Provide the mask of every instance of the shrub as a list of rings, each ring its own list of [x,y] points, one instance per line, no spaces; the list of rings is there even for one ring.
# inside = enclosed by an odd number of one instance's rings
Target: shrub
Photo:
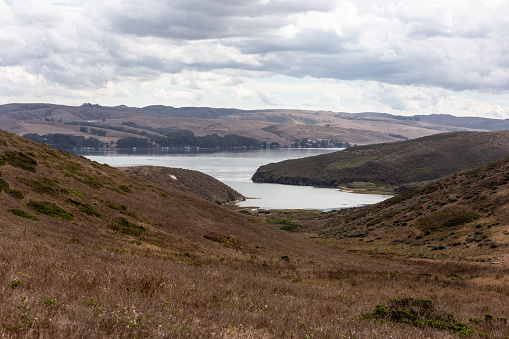
[[[424,231],[435,231],[440,229],[456,227],[477,220],[482,216],[477,213],[455,208],[451,208],[445,210],[439,211],[430,215],[431,216],[424,217],[418,220],[417,224],[418,228]]]
[[[127,193],[131,193],[133,191],[128,187],[130,186],[124,185],[120,185],[119,188],[120,191]]]
[[[16,199],[20,200],[24,198],[24,196],[22,192],[21,191],[13,190],[8,189],[7,191],[6,189],[6,193],[10,196]]]
[[[9,151],[5,151],[3,156],[0,157],[2,163],[7,163],[14,167],[20,168],[27,171],[34,172],[36,171],[37,162],[31,157],[21,152]]]
[[[31,201],[27,203],[27,207],[37,212],[38,213],[71,221],[74,220],[74,216],[70,213],[50,202],[40,201]]]
[[[38,221],[39,219],[36,217],[22,210],[18,209],[8,209],[7,211],[13,214],[24,218]]]
[[[79,173],[80,178],[75,178],[79,181],[87,185],[91,188],[95,189],[99,189],[103,187],[104,186],[102,182],[100,177]]]
[[[6,190],[9,189],[10,185],[5,180],[1,179],[0,180],[0,193],[2,190]]]
[[[101,217],[101,214],[92,208],[90,205],[82,203],[78,201],[72,199],[68,199],[67,201],[68,203],[77,207],[78,207],[80,212],[87,215],[92,216]]]
[[[379,304],[375,308],[374,312],[363,314],[362,317],[366,319],[378,319],[392,322],[403,323],[422,328],[430,327],[464,335],[470,335],[474,331],[462,323],[457,321],[452,314],[444,314],[437,312],[434,308],[431,300],[408,298],[397,298],[392,300],[390,307],[385,307]]]
[[[142,234],[147,232],[147,229],[144,227],[131,222],[125,218],[123,217],[119,217],[111,222],[111,226],[114,230],[119,232],[122,233],[135,236],[141,236]]]
[[[108,203],[107,206],[108,207],[115,210],[120,210],[120,207],[117,206],[111,203]]]
[[[83,194],[71,189],[63,188],[65,189],[61,189],[61,192],[64,193],[69,193],[74,195],[78,197],[83,199],[84,197],[84,195]]]

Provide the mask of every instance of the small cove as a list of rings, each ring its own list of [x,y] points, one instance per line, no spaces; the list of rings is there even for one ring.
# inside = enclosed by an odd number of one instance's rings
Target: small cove
[[[203,172],[219,180],[248,197],[246,201],[240,202],[236,206],[268,209],[308,209],[329,210],[360,206],[375,203],[387,199],[388,195],[358,194],[346,192],[333,188],[318,188],[306,186],[298,186],[262,183],[252,183],[251,178],[259,166],[272,162],[311,156],[335,151],[339,149],[262,149],[237,151],[173,153],[167,152],[131,152],[127,153],[113,152],[83,152],[79,154],[99,163],[104,163],[114,167],[147,165],[154,166],[162,166],[189,169]]]

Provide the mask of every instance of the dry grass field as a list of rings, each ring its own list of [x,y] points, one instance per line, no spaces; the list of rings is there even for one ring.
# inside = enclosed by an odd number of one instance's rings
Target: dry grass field
[[[331,239],[310,239],[308,235],[280,230],[278,226],[189,195],[147,178],[138,178],[116,170],[0,131],[0,337],[6,338],[455,338],[466,336],[473,338],[504,338],[509,336],[507,321],[509,314],[509,278],[507,266],[466,260],[413,258],[402,255],[355,252],[314,241],[335,241]]]
[[[290,253],[288,261],[274,256],[250,256],[243,253],[225,253],[224,257],[217,258],[191,250],[178,257],[161,251],[122,246],[117,243],[105,244],[78,241],[42,231],[34,224],[2,228],[0,256],[1,276],[0,337],[83,338],[169,337],[214,338],[457,338],[458,334],[447,330],[425,326],[419,327],[387,320],[365,319],[361,315],[374,311],[376,304],[387,305],[395,298],[430,299],[437,314],[450,314],[473,331],[471,337],[505,338],[509,335],[505,321],[498,318],[508,318],[508,269],[501,265],[431,261],[349,254],[311,245],[299,255]]]

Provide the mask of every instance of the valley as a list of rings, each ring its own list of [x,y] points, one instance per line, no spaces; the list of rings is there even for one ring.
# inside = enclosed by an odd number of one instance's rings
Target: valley
[[[452,176],[373,205],[330,212],[310,211],[252,211],[227,208],[216,203],[217,195],[210,196],[207,201],[196,195],[209,180],[189,172],[174,172],[161,168],[140,168],[118,169],[30,141],[6,132],[0,132],[0,236],[1,336],[6,337],[216,337],[220,338],[345,337],[377,338],[391,336],[395,338],[424,337],[456,338],[462,335],[499,338],[507,336],[507,284],[509,276],[504,264],[507,259],[507,195],[509,191],[507,158]],[[177,188],[172,176],[185,178]],[[402,313],[410,315],[405,318],[393,316]]]

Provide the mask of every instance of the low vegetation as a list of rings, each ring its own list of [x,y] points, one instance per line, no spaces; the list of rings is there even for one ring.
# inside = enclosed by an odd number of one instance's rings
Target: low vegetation
[[[15,167],[31,172],[35,172],[37,164],[36,160],[31,156],[22,152],[18,151],[11,151],[7,150],[0,158],[0,165],[4,164],[8,164]]]
[[[443,314],[436,311],[431,300],[427,300],[410,298],[397,298],[391,301],[391,304],[388,308],[378,304],[373,312],[364,314],[363,317],[367,319],[377,319],[379,320],[406,324],[421,328],[431,327],[467,336],[472,334],[473,330],[462,323],[456,320],[452,314]]]
[[[60,218],[66,220],[74,220],[73,214],[66,211],[53,203],[45,201],[31,201],[27,203],[27,207],[31,209],[37,213],[47,215],[53,217]]]
[[[147,233],[147,229],[145,227],[138,225],[135,223],[130,221],[124,217],[119,217],[111,222],[111,226],[114,230],[128,235],[132,235],[138,237],[140,237],[142,234]]]
[[[73,199],[68,199],[67,202],[71,205],[78,207],[80,212],[82,213],[90,216],[101,217],[101,214],[94,209],[90,206],[88,204],[82,203]]]
[[[19,216],[23,218],[29,219],[37,221],[39,220],[38,218],[34,216],[29,213],[19,209],[8,209],[7,211],[15,215]]]

